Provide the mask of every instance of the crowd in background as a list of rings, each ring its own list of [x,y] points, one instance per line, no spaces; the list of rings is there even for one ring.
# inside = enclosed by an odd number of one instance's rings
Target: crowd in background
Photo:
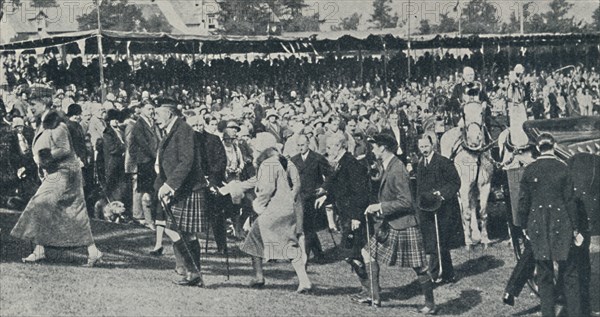
[[[102,156],[98,156],[98,142],[103,140],[106,126],[117,126],[125,133],[125,127],[135,121],[144,105],[158,98],[168,97],[177,101],[182,115],[188,119],[204,122],[206,131],[222,136],[228,123],[234,122],[241,128],[235,137],[240,142],[251,139],[257,132],[272,131],[280,144],[291,144],[284,147],[285,154],[290,157],[297,153],[292,137],[301,134],[310,136],[311,147],[325,155],[324,143],[329,133],[345,133],[350,141],[350,152],[360,157],[368,153],[366,138],[394,126],[400,127],[404,138],[399,151],[408,158],[418,153],[415,139],[427,129],[433,129],[439,134],[456,124],[455,114],[460,111],[452,96],[454,86],[461,82],[462,68],[471,65],[477,72],[477,78],[489,99],[489,108],[492,116],[506,116],[507,92],[510,85],[509,63],[522,62],[526,69],[522,81],[526,87],[525,98],[531,119],[553,118],[577,115],[597,115],[600,110],[600,76],[595,66],[569,65],[571,61],[582,60],[580,54],[562,54],[561,59],[548,59],[547,54],[557,54],[556,49],[534,53],[521,51],[510,59],[506,51],[484,56],[478,51],[469,56],[457,57],[449,53],[443,55],[426,53],[413,61],[413,80],[402,80],[406,55],[398,54],[385,63],[380,59],[367,56],[363,58],[329,55],[324,58],[293,57],[239,61],[231,58],[193,61],[190,56],[145,56],[134,65],[126,59],[108,59],[104,72],[106,80],[106,102],[100,103],[98,62],[95,58],[87,67],[78,56],[67,65],[55,57],[11,56],[3,58],[6,81],[3,86],[2,102],[6,112],[4,122],[16,131],[19,139],[21,159],[14,159],[19,168],[34,169],[29,149],[39,116],[48,107],[57,108],[80,123],[86,137],[80,158],[89,168],[89,186],[93,185],[93,175],[103,182],[106,173]],[[82,107],[81,114],[69,114],[68,107],[75,103]],[[107,111],[113,109],[119,111],[117,118],[106,118]],[[34,179],[35,173],[30,171],[19,176]],[[43,93],[33,87],[48,87]],[[18,190],[16,181],[9,192]],[[493,121],[498,129],[503,124]],[[554,71],[566,63],[565,68]]]

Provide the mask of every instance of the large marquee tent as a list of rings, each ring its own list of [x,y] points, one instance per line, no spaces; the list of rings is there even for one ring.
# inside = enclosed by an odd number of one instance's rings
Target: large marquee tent
[[[142,33],[102,30],[100,34],[102,41],[103,53],[129,53],[137,54],[156,53],[218,54],[241,53],[321,52],[362,50],[369,51],[450,48],[478,49],[482,47],[511,46],[516,47],[581,45],[600,45],[600,33],[538,34],[515,35],[505,34],[466,35],[448,34],[413,36],[409,39],[403,30],[338,31],[314,33],[308,32],[288,33],[278,36],[248,36],[172,34],[162,33]],[[77,54],[84,50],[86,54],[98,54],[98,30],[91,30],[56,35],[43,38],[0,44],[0,52],[46,48],[65,45],[67,53]]]

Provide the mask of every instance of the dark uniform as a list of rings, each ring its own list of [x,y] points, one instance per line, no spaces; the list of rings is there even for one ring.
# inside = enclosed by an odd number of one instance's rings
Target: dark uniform
[[[581,232],[585,238],[584,244],[579,253],[578,260],[581,285],[582,305],[582,314],[587,315],[600,316],[600,276],[600,199],[598,198],[600,191],[600,156],[587,153],[580,153],[573,156],[567,161],[574,186],[574,193],[580,224]]]
[[[455,277],[450,251],[450,245],[454,221],[453,218],[460,217],[459,207],[457,197],[457,193],[460,188],[461,182],[455,166],[450,160],[434,152],[430,162],[425,167],[425,158],[421,160],[417,168],[417,197],[433,193],[439,191],[441,195],[444,199],[440,208],[434,213],[419,209],[419,217],[422,233],[424,237],[425,247],[425,251],[430,257],[429,267],[433,280],[440,279],[443,281],[452,281]],[[437,252],[437,240],[435,224],[435,214],[436,212],[438,217],[438,227],[440,238],[440,249],[442,269],[442,275],[439,274],[440,270]]]
[[[519,215],[522,222],[522,228],[527,231],[536,263],[539,291],[543,316],[554,316],[555,300],[555,291],[553,261],[557,261],[559,265],[559,275],[563,278],[565,294],[569,316],[580,316],[580,292],[576,261],[572,258],[575,251],[574,240],[574,233],[579,224],[574,203],[574,196],[573,183],[566,164],[552,155],[545,154],[526,167],[521,182],[519,201]]]

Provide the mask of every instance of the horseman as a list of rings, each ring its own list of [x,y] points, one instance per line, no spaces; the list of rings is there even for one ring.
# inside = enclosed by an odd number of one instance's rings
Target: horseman
[[[484,121],[487,127],[490,127],[491,110],[488,106],[490,103],[488,95],[484,90],[484,86],[479,81],[475,81],[475,72],[473,68],[469,67],[464,67],[462,76],[463,82],[455,85],[450,101],[448,103],[448,110],[452,113],[454,118],[458,117],[464,120],[463,113],[465,103],[474,102],[481,103],[484,108]],[[460,125],[460,122],[455,121],[455,125]]]

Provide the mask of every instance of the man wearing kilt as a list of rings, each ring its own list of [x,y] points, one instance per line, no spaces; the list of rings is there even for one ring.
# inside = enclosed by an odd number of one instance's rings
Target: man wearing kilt
[[[425,305],[417,311],[430,316],[438,312],[434,302],[433,283],[428,273],[424,245],[422,236],[413,206],[411,192],[409,186],[409,175],[404,165],[395,155],[398,145],[392,136],[385,134],[374,135],[370,141],[373,145],[373,153],[382,163],[384,171],[379,189],[378,198],[379,203],[369,205],[364,214],[377,220],[376,233],[370,241],[369,249],[365,248],[362,252],[366,263],[370,263],[372,275],[372,290],[373,298],[357,298],[356,300],[362,303],[369,303],[378,308],[381,304],[379,293],[379,261],[391,266],[398,264],[401,267],[411,267],[416,273],[423,293],[425,297]]]
[[[203,286],[202,276],[200,270],[200,246],[195,234],[199,232],[207,225],[206,210],[206,192],[207,182],[202,169],[201,156],[198,152],[193,129],[178,116],[177,103],[172,100],[164,99],[156,110],[156,122],[163,131],[165,136],[159,145],[157,159],[157,176],[154,186],[158,193],[158,198],[170,205],[175,223],[168,216],[165,234],[174,242],[173,247],[178,267],[185,267],[185,278],[175,284],[186,286]]]

